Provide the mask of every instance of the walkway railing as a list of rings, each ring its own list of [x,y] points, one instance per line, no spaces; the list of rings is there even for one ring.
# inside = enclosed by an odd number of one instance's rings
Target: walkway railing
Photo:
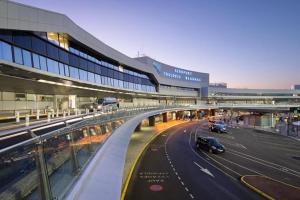
[[[100,148],[110,135],[120,126],[130,118],[146,111],[157,110],[168,108],[173,108],[170,106],[162,106],[158,107],[151,107],[123,109],[106,114],[95,114],[88,117],[84,120],[61,129],[47,133],[38,137],[33,133],[33,138],[6,148],[0,150],[0,199],[12,200],[19,199],[61,199],[81,173],[89,161]]]

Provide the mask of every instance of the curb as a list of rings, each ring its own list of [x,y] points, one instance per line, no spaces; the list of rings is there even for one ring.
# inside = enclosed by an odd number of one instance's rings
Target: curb
[[[269,200],[275,200],[275,199],[262,191],[251,185],[244,180],[245,177],[250,175],[246,175],[241,177],[241,182],[248,187],[257,193]]]
[[[157,133],[150,138],[148,142],[147,142],[139,153],[134,162],[126,179],[125,184],[123,188],[121,196],[121,200],[124,200],[125,198],[126,193],[129,185],[129,183],[132,177],[132,175],[136,166],[142,155],[145,151],[149,144],[160,135],[164,132],[173,127],[179,125],[183,124],[190,121],[185,121],[182,123],[171,126],[166,129],[162,131]]]

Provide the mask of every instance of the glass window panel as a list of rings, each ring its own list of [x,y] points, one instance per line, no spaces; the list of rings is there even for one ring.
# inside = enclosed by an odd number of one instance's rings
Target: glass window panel
[[[80,61],[80,68],[87,70],[87,61],[86,60],[81,58]]]
[[[58,48],[51,44],[47,44],[47,55],[51,58],[57,60],[59,60],[58,49]]]
[[[35,51],[37,53],[41,54],[46,55],[46,42],[41,39],[40,39],[36,37],[32,37],[32,47],[33,51]]]
[[[96,74],[95,75],[95,81],[97,84],[101,84],[101,79],[100,75]]]
[[[14,57],[15,63],[20,64],[24,65],[23,64],[22,52],[20,48],[16,47],[14,47]]]
[[[47,58],[47,61],[48,71],[54,73],[59,74],[59,71],[58,62],[51,59]]]
[[[70,54],[69,57],[69,61],[70,65],[75,66],[79,66],[79,59],[76,55]]]
[[[68,65],[64,65],[65,71],[65,76],[70,76],[69,71],[69,66]]]
[[[57,33],[49,32],[48,34],[47,32],[48,41],[49,41],[54,44],[59,45],[58,33],[57,35]]]
[[[65,63],[69,63],[69,57],[67,52],[63,50],[59,49],[59,60]]]
[[[69,67],[70,77],[74,78],[79,79],[79,73],[78,68],[77,68],[70,66]]]
[[[31,36],[26,33],[22,32],[15,32],[14,31],[13,36],[14,43],[21,47],[29,49],[31,49]]]
[[[39,69],[40,69],[39,55],[38,57],[38,55],[33,53],[32,55],[33,59],[33,67]]]
[[[0,58],[8,61],[12,61],[12,52],[11,45],[7,44],[8,43],[2,42],[0,40]]]
[[[65,76],[64,65],[65,64],[59,63],[59,71],[60,75],[61,75]]]
[[[87,71],[79,69],[79,71],[80,79],[83,80],[87,81]]]
[[[12,32],[8,30],[0,30],[0,39],[1,39],[8,42],[12,42]]]
[[[24,65],[32,67],[31,53],[30,52],[23,49],[22,51],[23,55],[23,59]]]
[[[94,73],[88,72],[88,81],[93,82],[95,82],[95,77]]]
[[[39,56],[40,66],[41,69],[47,71],[47,67],[46,58],[42,56]]]

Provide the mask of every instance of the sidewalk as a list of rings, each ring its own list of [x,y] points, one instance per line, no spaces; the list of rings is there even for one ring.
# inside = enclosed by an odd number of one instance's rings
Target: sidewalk
[[[184,123],[188,122],[190,121],[177,120],[173,120],[166,123],[160,123],[158,124],[154,127],[143,127],[142,126],[141,131],[133,133],[129,144],[126,158],[126,162],[124,167],[123,180],[123,184],[124,184],[132,167],[139,155],[143,150],[145,146],[155,135],[159,134],[165,130],[174,126]]]
[[[255,175],[248,175],[241,177],[241,182],[251,189],[268,199],[285,199],[294,200],[299,199],[300,195],[300,188],[281,182],[272,179],[267,177]]]

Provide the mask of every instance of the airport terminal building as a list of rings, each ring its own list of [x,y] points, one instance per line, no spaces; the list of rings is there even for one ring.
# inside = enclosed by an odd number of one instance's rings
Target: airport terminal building
[[[50,108],[61,109],[79,108],[82,103],[93,102],[97,98],[105,96],[113,96],[119,98],[122,106],[169,104],[195,104],[206,98],[208,94],[209,74],[185,70],[162,63],[148,57],[131,58],[106,45],[81,28],[65,15],[9,1],[0,1],[0,86],[0,111],[25,110]]]

